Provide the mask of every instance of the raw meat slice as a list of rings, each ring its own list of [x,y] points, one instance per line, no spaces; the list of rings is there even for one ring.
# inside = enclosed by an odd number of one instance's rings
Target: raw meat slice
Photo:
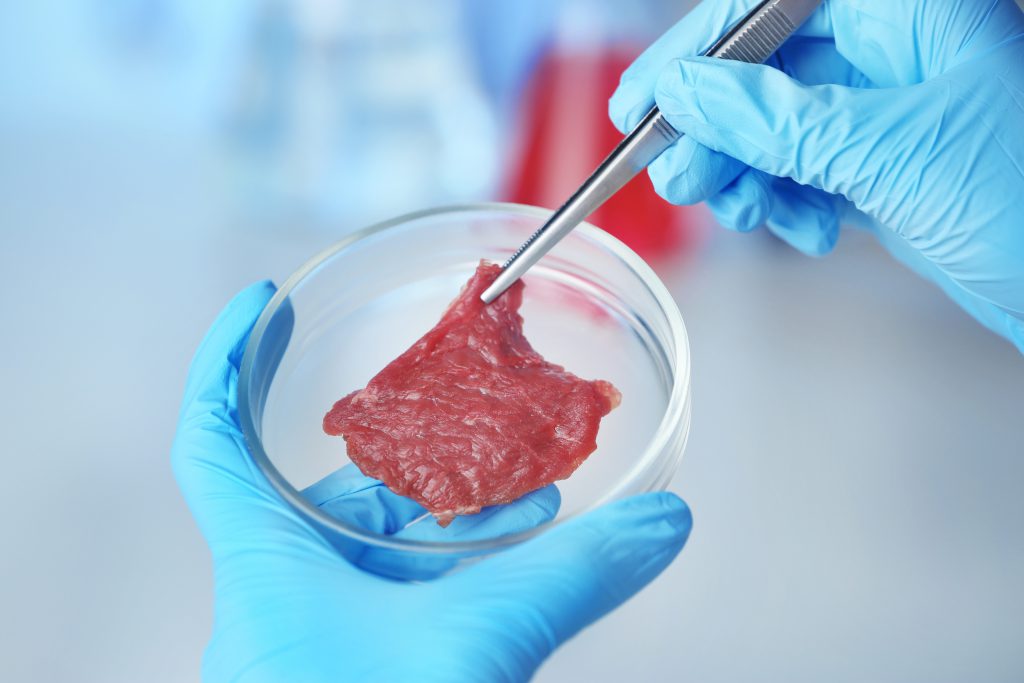
[[[543,359],[524,338],[520,314],[524,285],[520,280],[489,306],[478,297],[500,272],[500,267],[483,261],[436,326],[368,382],[368,386],[337,401],[323,419],[324,432],[345,437],[349,457],[365,475],[381,480],[393,491],[421,503],[445,527],[458,515],[478,513],[482,507],[511,502],[527,493],[570,476],[595,448],[600,419],[620,403],[621,395],[608,381],[586,381]]]

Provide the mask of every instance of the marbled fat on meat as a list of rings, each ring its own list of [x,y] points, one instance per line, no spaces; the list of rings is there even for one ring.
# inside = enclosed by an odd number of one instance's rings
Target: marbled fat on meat
[[[381,480],[393,491],[419,502],[445,527],[458,515],[478,513],[482,507],[511,502],[527,493],[570,476],[595,449],[600,419],[620,403],[621,395],[608,381],[586,381],[541,358],[523,335],[523,319],[518,313],[523,297],[523,282],[518,282],[488,306],[478,298],[501,270],[497,265],[483,262],[446,311],[438,324],[360,389],[336,402],[323,421],[324,432],[345,438],[349,457],[365,475]]]

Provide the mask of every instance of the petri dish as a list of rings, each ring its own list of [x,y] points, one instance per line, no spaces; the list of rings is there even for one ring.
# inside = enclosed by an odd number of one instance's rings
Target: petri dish
[[[238,384],[239,417],[252,460],[278,493],[345,555],[368,570],[401,580],[429,579],[525,541],[576,516],[623,497],[664,488],[677,470],[685,447],[690,421],[690,361],[686,332],[678,307],[650,267],[624,244],[593,225],[581,224],[527,273],[522,312],[527,338],[545,358],[584,378],[610,380],[623,394],[622,404],[602,420],[597,449],[569,479],[556,483],[561,501],[553,518],[510,533],[460,534],[454,522],[450,534],[438,527],[425,536],[407,533],[408,525],[436,524],[429,515],[418,516],[397,533],[385,533],[346,511],[344,496],[326,507],[306,493],[310,486],[350,464],[343,439],[324,434],[321,419],[337,399],[359,388],[435,324],[482,258],[501,263],[551,214],[547,210],[514,204],[477,204],[443,207],[406,215],[361,230],[314,256],[286,280],[261,315],[245,348]]]

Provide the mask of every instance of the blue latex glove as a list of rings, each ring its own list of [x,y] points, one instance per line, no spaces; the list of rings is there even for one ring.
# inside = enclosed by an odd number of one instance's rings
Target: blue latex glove
[[[836,244],[841,221],[870,229],[895,256],[934,282],[980,321],[1024,350],[1024,31],[1024,15],[1012,0],[965,2],[961,0],[828,0],[765,66],[694,57],[753,5],[757,0],[706,0],[649,48],[625,73],[609,105],[611,119],[625,132],[656,102],[668,120],[687,136],[648,167],[657,192],[673,203],[688,204],[706,200],[722,225],[745,232],[765,223],[770,231],[807,254],[825,254]]]
[[[648,494],[618,502],[560,526],[528,542],[440,579],[416,584],[391,581],[361,569],[340,556],[308,523],[279,498],[250,461],[237,421],[236,392],[239,362],[252,325],[275,291],[269,282],[252,286],[235,298],[216,321],[193,360],[172,455],[175,476],[212,552],[215,571],[215,617],[213,634],[202,665],[205,681],[391,681],[525,681],[559,644],[633,595],[666,567],[685,543],[691,524],[690,511],[678,497],[668,493]],[[353,514],[380,531],[396,531],[408,516],[423,513],[420,508],[349,469],[343,469],[308,492],[323,506],[335,505],[345,496],[356,496]],[[520,527],[551,517],[558,503],[553,486],[522,502],[461,521],[468,535],[481,525]]]
[[[437,525],[422,506],[412,500],[393,493],[379,481],[365,476],[351,463],[302,492],[306,499],[332,516],[359,527],[398,538],[425,541],[460,541],[490,539],[530,529],[555,518],[560,505],[560,494],[554,484],[533,492],[510,504],[486,508],[478,514],[458,517],[445,529]],[[359,567],[385,576],[416,580],[429,580],[447,572],[457,563],[451,556],[411,556],[407,553],[368,548],[360,544],[349,548],[345,557]],[[425,516],[424,520],[409,524]]]

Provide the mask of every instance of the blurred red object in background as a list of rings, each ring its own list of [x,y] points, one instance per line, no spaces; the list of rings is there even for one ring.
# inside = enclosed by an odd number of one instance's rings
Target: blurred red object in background
[[[560,206],[623,138],[608,118],[606,102],[618,84],[620,75],[637,55],[617,48],[611,51],[561,54],[557,49],[542,57],[527,86],[520,114],[518,160],[507,180],[506,198],[511,201],[551,208]],[[676,207],[661,199],[655,192],[646,173],[641,173],[593,214],[588,221],[610,232],[646,258],[681,254],[695,247],[706,223],[702,211],[693,207]]]

